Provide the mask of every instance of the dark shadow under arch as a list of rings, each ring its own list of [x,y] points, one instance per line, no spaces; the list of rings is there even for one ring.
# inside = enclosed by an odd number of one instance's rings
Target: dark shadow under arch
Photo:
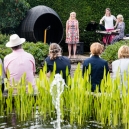
[[[50,27],[47,31],[46,38],[46,42],[50,44],[50,43],[54,42],[59,44],[62,40],[63,36],[63,28],[62,23],[57,13],[52,9],[46,6],[40,5],[33,8],[28,11],[26,16],[21,25],[21,32],[20,36],[24,38],[26,38],[27,41],[33,42],[44,41],[44,31],[48,26]]]
[[[55,15],[51,14],[43,14],[45,15],[41,15],[36,21],[34,27],[34,32],[35,38],[39,40],[40,41],[44,41],[44,30],[48,27],[50,28],[47,30],[46,37],[46,42],[50,44],[50,43],[55,42],[59,43],[62,36],[62,30],[63,32],[62,27],[60,23],[60,20]]]

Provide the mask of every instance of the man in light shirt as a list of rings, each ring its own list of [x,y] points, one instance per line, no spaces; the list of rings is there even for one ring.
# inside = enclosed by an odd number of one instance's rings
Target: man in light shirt
[[[29,81],[31,83],[34,88],[35,86],[35,81],[34,74],[36,71],[35,64],[35,60],[33,56],[29,53],[25,52],[23,48],[22,49],[22,45],[25,41],[25,39],[24,38],[20,38],[17,34],[14,34],[10,36],[10,40],[9,41],[6,45],[6,47],[8,47],[12,48],[12,53],[9,53],[11,54],[5,56],[4,61],[4,69],[6,74],[7,74],[7,70],[9,70],[10,76],[10,81],[11,85],[14,78],[15,82],[21,81],[20,80],[23,74],[26,74],[26,79],[27,85]]]

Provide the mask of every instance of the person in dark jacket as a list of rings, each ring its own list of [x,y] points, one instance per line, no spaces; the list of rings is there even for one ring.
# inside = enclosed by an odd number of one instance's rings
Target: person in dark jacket
[[[63,76],[63,78],[66,82],[66,75],[67,77],[66,72],[66,67],[68,67],[69,73],[67,74],[70,74],[71,64],[69,58],[68,58],[64,56],[63,57],[61,51],[62,51],[60,46],[56,43],[52,43],[49,48],[49,55],[45,60],[47,64],[47,72],[48,72],[47,74],[48,78],[53,70],[54,62],[56,63],[56,73],[60,73],[62,70]]]
[[[93,93],[96,89],[96,86],[99,86],[99,90],[100,92],[100,87],[101,81],[103,77],[104,71],[104,67],[106,71],[106,75],[107,74],[109,70],[108,65],[108,63],[104,60],[100,58],[100,54],[102,53],[102,45],[99,43],[93,43],[90,47],[90,49],[92,56],[84,61],[83,66],[83,75],[84,77],[85,70],[88,69],[90,63],[91,67],[91,74],[90,72],[91,83],[92,87],[91,85],[91,90]]]

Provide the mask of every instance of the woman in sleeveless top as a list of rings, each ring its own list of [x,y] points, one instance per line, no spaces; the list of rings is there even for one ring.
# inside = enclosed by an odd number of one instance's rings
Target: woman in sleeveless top
[[[66,26],[66,42],[68,45],[69,58],[68,56],[69,59],[71,56],[71,50],[73,45],[73,54],[75,59],[76,57],[76,44],[79,43],[79,27],[78,20],[76,20],[76,14],[77,13],[74,12],[70,13],[70,17],[68,21],[67,19]]]
[[[105,26],[106,31],[111,31],[115,29],[113,28],[116,28],[117,24],[117,20],[115,16],[113,15],[111,15],[111,11],[110,8],[106,8],[105,13],[105,14],[100,21],[100,23],[101,25],[104,20]],[[103,43],[105,44],[109,43],[110,44],[115,35],[107,35],[103,37]],[[113,23],[115,20],[116,22],[115,27],[114,24]],[[107,43],[107,39],[109,39],[108,41]]]

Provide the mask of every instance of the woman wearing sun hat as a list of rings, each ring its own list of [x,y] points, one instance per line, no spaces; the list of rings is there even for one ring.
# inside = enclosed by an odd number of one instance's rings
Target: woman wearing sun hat
[[[15,82],[18,82],[21,78],[24,73],[26,74],[26,80],[27,84],[29,81],[33,86],[34,88],[35,84],[34,74],[36,70],[35,65],[35,60],[33,56],[34,55],[30,55],[32,54],[26,52],[22,47],[22,45],[25,41],[25,39],[24,38],[20,38],[17,34],[14,34],[10,36],[9,42],[7,42],[6,47],[12,48],[12,53],[9,53],[11,54],[5,56],[4,61],[4,69],[6,74],[7,74],[7,70],[9,70],[10,74],[10,82],[12,85],[12,81],[14,78]]]

